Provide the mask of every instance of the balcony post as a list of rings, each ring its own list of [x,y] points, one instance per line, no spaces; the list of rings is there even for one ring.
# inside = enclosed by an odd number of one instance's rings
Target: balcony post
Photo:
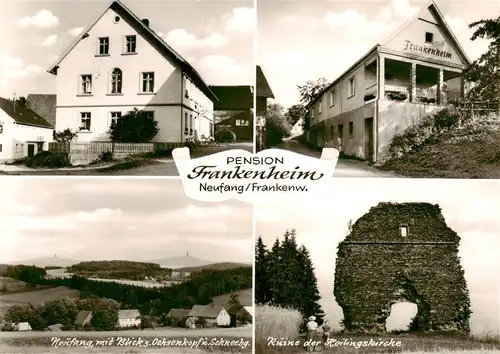
[[[385,60],[384,56],[380,55],[379,54],[378,63],[378,88],[377,93],[378,99],[384,99],[385,97]]]
[[[460,80],[460,98],[459,96],[460,102],[463,102],[465,98],[465,80],[463,74],[464,73],[461,73]]]
[[[410,77],[410,98],[409,102],[413,102],[412,103],[416,102],[417,98],[416,95],[417,89],[416,91],[417,86],[416,81],[416,74],[417,72],[416,67],[416,63],[412,62],[414,63],[411,63]]]
[[[439,69],[438,73],[437,88],[436,100],[437,104],[441,104],[443,100],[442,101],[443,85],[443,80],[444,78],[443,69]]]

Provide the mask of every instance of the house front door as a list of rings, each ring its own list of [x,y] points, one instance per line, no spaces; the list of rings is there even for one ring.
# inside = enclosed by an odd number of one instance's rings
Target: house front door
[[[30,157],[34,156],[35,149],[35,145],[33,144],[28,144],[27,148],[28,148],[27,152],[27,156]]]
[[[374,152],[373,145],[374,141],[373,134],[374,136],[373,125],[373,118],[366,118],[365,121],[365,159],[371,163],[372,161],[373,163],[373,150]]]

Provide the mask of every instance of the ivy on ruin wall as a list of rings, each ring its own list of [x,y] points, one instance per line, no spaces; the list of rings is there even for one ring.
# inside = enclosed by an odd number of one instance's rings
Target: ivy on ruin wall
[[[411,325],[411,330],[426,331],[433,330],[469,333],[470,301],[464,274],[458,254],[460,237],[447,226],[439,206],[426,203],[380,203],[355,222],[350,234],[339,244],[336,263],[334,287],[334,295],[344,314],[343,323],[346,331],[365,332],[378,332],[385,331],[385,322],[389,315],[393,304],[402,301],[414,302],[417,306],[418,312]],[[403,225],[408,231],[407,237],[402,237],[400,229]]]

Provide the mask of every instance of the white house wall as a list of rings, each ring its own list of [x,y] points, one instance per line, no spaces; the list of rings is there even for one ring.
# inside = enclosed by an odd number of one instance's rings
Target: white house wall
[[[448,38],[435,17],[428,8],[419,17],[407,25],[403,30],[398,33],[383,46],[383,49],[414,55],[423,61],[432,60],[463,66],[466,64],[458,54],[457,50],[453,45],[450,39]],[[451,53],[451,58],[429,54],[424,52],[411,50],[407,40],[415,45],[443,50]],[[433,44],[425,44],[425,32],[433,33]]]
[[[218,326],[226,326],[230,325],[230,315],[226,312],[228,311],[222,310],[224,311],[221,311],[216,319],[216,322]]]
[[[115,24],[114,19],[118,14],[113,9],[109,9],[88,33],[88,37],[81,40],[66,57],[61,63],[57,73],[57,93],[56,130],[60,131],[67,128],[76,129],[80,127],[80,112],[91,112],[91,133],[81,133],[79,139],[84,141],[93,138],[104,136],[109,127],[109,111],[128,111],[134,107],[158,110],[162,113],[178,111],[167,106],[180,107],[183,99],[181,91],[182,79],[181,70],[175,66],[174,62],[166,59],[142,37],[120,16],[121,20]],[[122,94],[110,94],[110,74],[114,68],[119,68],[122,72]],[[142,82],[141,77],[141,72],[154,72],[154,94],[141,93]],[[81,95],[81,75],[92,74],[92,95]],[[169,122],[170,123],[159,122],[159,126],[170,131],[160,133],[160,136],[176,136],[175,142],[179,140],[180,132],[174,133],[171,129],[178,129],[179,123]],[[124,43],[126,35],[136,35],[136,54],[124,54]],[[97,56],[98,37],[109,37],[109,56]],[[180,121],[180,115],[170,116],[155,113],[155,120],[165,119]],[[163,105],[160,110],[154,105]]]
[[[13,119],[2,110],[0,110],[0,120],[3,124],[3,131],[0,135],[0,143],[2,146],[2,150],[0,153],[0,161],[11,161],[21,159],[27,156],[28,149],[27,146],[27,141],[31,142],[44,141],[43,150],[48,150],[48,143],[53,140],[53,129],[49,128],[45,128],[16,124]],[[38,153],[36,143],[34,153]]]
[[[109,130],[111,123],[111,112],[120,112],[124,115],[135,107],[147,111],[153,111],[155,119],[158,123],[159,132],[152,142],[181,142],[182,137],[181,133],[181,122],[180,117],[182,108],[179,106],[156,106],[152,105],[146,106],[125,106],[107,106],[105,107],[99,106],[80,108],[82,107],[57,108],[61,116],[65,117],[64,121],[64,125],[58,123],[55,130],[60,131],[69,128],[73,131],[78,131],[81,119],[81,112],[91,112],[91,132],[79,132],[77,139],[78,142],[100,141],[109,141]]]
[[[184,93],[182,97],[184,107],[183,110],[183,129],[192,127],[193,130],[197,129],[198,137],[204,135],[207,137],[212,135],[214,120],[214,104],[190,79],[185,77],[183,83]],[[185,94],[187,89],[188,97]]]
[[[376,59],[376,55],[374,54],[363,61],[347,73],[332,87],[323,93],[320,99],[314,105],[314,118],[312,121],[312,125],[317,124],[325,120],[360,107],[360,106],[364,105],[365,88],[368,86],[367,82],[374,81],[373,74],[367,72],[369,76],[365,81],[365,65]],[[355,95],[349,98],[349,81],[353,76],[355,79]],[[334,104],[330,106],[329,94],[333,89],[335,92]],[[321,103],[321,114],[319,107]]]

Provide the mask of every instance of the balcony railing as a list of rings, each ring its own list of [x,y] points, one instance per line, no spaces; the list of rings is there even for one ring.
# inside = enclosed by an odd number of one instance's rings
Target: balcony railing
[[[364,100],[366,102],[375,99],[377,96],[377,83],[374,84],[369,86],[365,89],[365,93]]]
[[[385,98],[390,100],[404,102],[402,101],[407,101],[409,98],[409,86],[401,85],[386,85],[385,88],[384,96]]]

